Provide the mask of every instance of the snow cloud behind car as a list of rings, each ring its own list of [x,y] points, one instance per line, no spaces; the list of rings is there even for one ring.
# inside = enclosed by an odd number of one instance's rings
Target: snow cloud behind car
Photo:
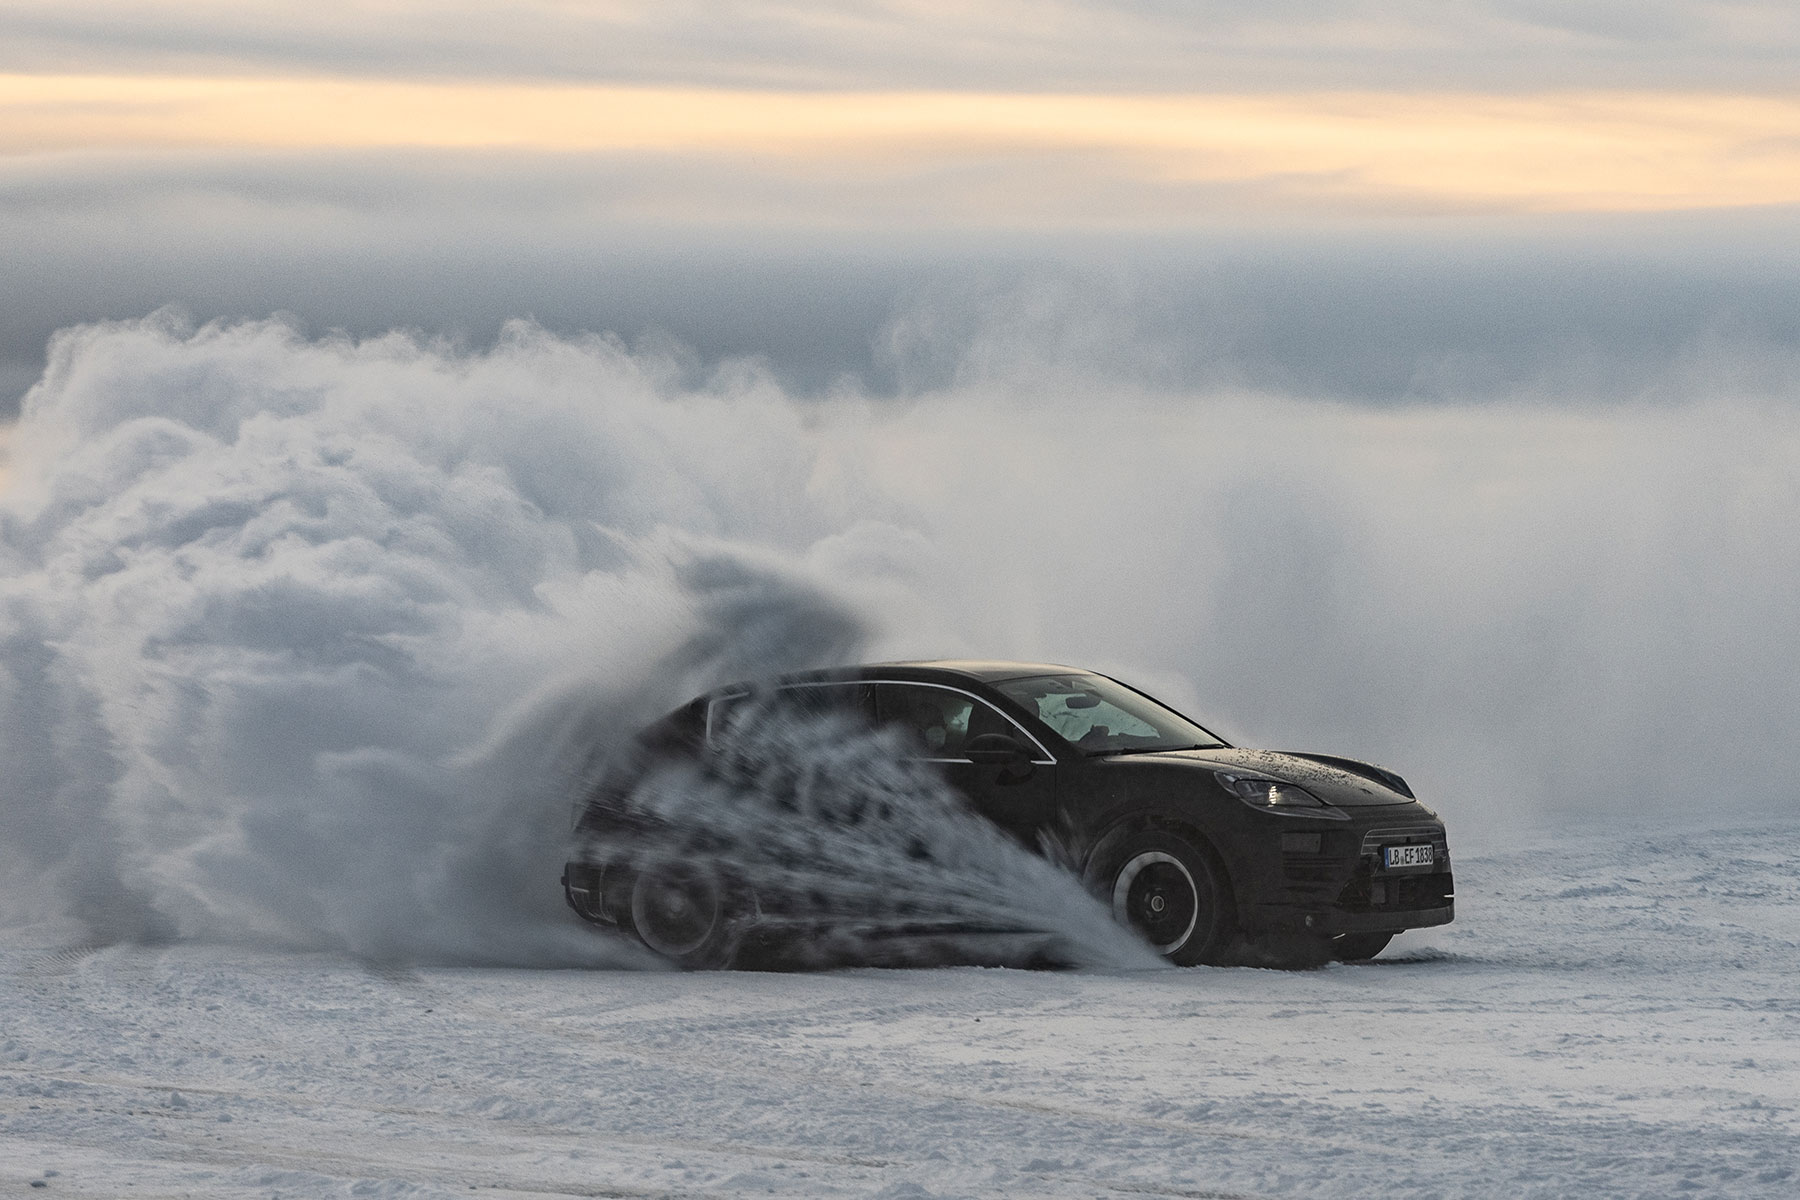
[[[1222,388],[1188,392],[1120,381],[1102,354],[1105,320],[989,320],[966,342],[945,382],[898,399],[793,397],[751,360],[700,369],[678,349],[553,335],[521,322],[483,352],[411,336],[310,338],[278,319],[192,327],[169,315],[65,331],[15,430],[1,527],[5,914],[9,920],[81,918],[97,936],[214,936],[451,961],[592,961],[596,944],[561,921],[552,868],[584,754],[705,686],[752,674],[856,657],[981,653],[1079,660],[1118,670],[1254,739],[1398,760],[1472,843],[1545,823],[1777,809],[1791,797],[1800,646],[1783,614],[1800,562],[1790,531],[1800,427],[1788,395],[1600,406],[1511,403],[1380,411]]]

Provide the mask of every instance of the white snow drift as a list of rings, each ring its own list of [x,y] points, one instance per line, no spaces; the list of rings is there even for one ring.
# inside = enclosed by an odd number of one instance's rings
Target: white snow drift
[[[195,946],[75,948],[0,935],[0,1189],[44,1180],[48,1196],[340,1197],[602,1196],[1346,1198],[1548,1200],[1689,1196],[1727,1200],[1788,1200],[1800,1185],[1799,826],[1789,823],[1565,840],[1459,861],[1462,919],[1445,930],[1408,936],[1374,963],[1301,973],[1240,969],[1051,973],[975,969],[775,975],[366,967],[341,958]]]

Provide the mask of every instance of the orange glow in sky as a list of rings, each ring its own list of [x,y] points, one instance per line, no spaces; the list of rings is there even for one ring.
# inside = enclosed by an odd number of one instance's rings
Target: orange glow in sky
[[[1568,212],[1640,211],[1800,203],[1800,97],[1608,92],[1521,95],[1348,93],[1138,96],[927,92],[807,93],[644,87],[410,83],[321,79],[283,80],[0,74],[0,154],[14,156],[89,149],[514,149],[573,154],[672,154],[703,160],[754,156],[762,169],[876,176],[974,159],[1002,162],[1018,154],[1067,156],[1068,170],[1156,186],[1260,184],[1310,209]],[[988,187],[981,202],[1004,209],[1009,197]]]

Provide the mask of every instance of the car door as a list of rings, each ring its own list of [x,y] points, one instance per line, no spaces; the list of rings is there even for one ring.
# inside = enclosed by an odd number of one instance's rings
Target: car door
[[[899,727],[918,759],[929,763],[981,814],[1025,844],[1036,850],[1039,832],[1049,824],[1055,811],[1056,763],[1042,745],[1015,722],[975,694],[946,685],[911,682],[876,682],[874,689],[876,716],[881,725]],[[967,744],[986,734],[1004,734],[1025,747],[1029,757],[1010,763],[976,763],[965,755]]]

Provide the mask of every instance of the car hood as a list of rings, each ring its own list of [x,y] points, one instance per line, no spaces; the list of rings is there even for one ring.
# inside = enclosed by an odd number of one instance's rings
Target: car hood
[[[1401,777],[1371,764],[1329,756],[1235,748],[1218,748],[1137,755],[1119,761],[1141,761],[1182,762],[1217,770],[1238,768],[1250,773],[1264,775],[1303,787],[1326,803],[1338,807],[1390,806],[1416,803]]]

